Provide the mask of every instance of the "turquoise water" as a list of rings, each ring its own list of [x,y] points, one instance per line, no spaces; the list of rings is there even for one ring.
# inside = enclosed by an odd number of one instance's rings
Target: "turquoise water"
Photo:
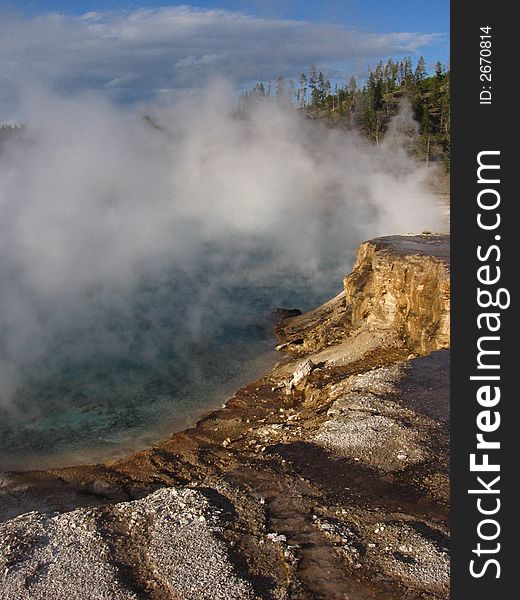
[[[142,279],[123,294],[90,298],[71,322],[50,325],[44,352],[21,367],[21,381],[9,408],[0,408],[0,463],[3,470],[38,468],[76,464],[115,457],[150,444],[171,432],[193,424],[198,417],[223,403],[235,390],[263,372],[279,358],[272,350],[274,343],[272,310],[280,306],[307,309],[327,298],[332,290],[316,290],[306,278],[292,274],[257,276],[239,285],[202,269],[188,274],[176,271]]]

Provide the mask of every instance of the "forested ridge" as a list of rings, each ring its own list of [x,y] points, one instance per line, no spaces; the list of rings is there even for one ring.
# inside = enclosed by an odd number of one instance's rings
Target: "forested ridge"
[[[311,118],[325,119],[330,126],[357,129],[377,145],[383,139],[391,118],[397,114],[404,98],[410,103],[417,126],[413,151],[418,159],[428,162],[442,163],[447,172],[450,168],[450,73],[439,61],[435,66],[433,74],[428,74],[424,58],[420,58],[415,65],[409,57],[399,61],[389,59],[385,64],[381,61],[373,68],[369,68],[367,78],[360,84],[353,75],[341,86],[335,85],[333,89],[329,79],[312,65],[308,73],[301,73],[298,81],[285,79],[281,74],[274,82],[259,82],[251,89],[242,94],[239,101],[239,111],[247,111],[248,107],[259,101],[268,100],[291,104]]]
[[[397,114],[404,100],[410,103],[417,129],[413,132],[412,152],[418,160],[442,165],[446,171],[450,171],[450,72],[439,62],[435,65],[433,74],[429,74],[422,56],[414,65],[409,57],[399,62],[389,58],[385,64],[381,61],[373,68],[369,68],[367,77],[361,82],[351,75],[343,86],[333,86],[328,78],[313,65],[307,73],[302,73],[297,81],[280,76],[273,82],[260,82],[240,95],[238,106],[239,113],[245,113],[252,106],[261,101],[273,101],[292,106],[305,113],[308,118],[324,120],[328,126],[357,130],[377,145],[383,140],[391,118]],[[0,140],[20,128],[18,124],[6,123],[0,125]]]

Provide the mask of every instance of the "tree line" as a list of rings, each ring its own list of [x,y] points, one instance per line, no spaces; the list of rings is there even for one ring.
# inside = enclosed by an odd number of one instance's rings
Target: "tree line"
[[[287,80],[281,75],[273,82],[259,82],[251,89],[242,93],[239,102],[239,111],[246,111],[250,105],[259,101],[272,100],[293,106],[311,118],[325,119],[329,125],[357,129],[377,145],[383,138],[391,118],[397,114],[402,99],[407,98],[411,104],[418,127],[418,134],[414,150],[417,158],[428,162],[442,162],[448,171],[450,166],[450,72],[439,62],[435,65],[433,74],[428,74],[424,58],[420,57],[415,65],[409,56],[398,62],[390,58],[385,64],[381,61],[373,68],[369,68],[367,78],[361,83],[352,75],[343,86],[332,85],[329,79],[313,65],[307,73],[302,73],[298,80]]]

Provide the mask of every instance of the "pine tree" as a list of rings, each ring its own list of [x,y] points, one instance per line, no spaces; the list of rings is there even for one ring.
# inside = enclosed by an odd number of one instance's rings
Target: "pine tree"
[[[275,88],[275,96],[278,102],[285,102],[287,94],[284,76],[280,74],[277,78]]]
[[[307,101],[307,78],[305,73],[301,73],[299,80],[300,86],[299,90],[300,92],[299,102],[298,106],[302,109],[306,107]]]
[[[321,105],[324,101],[326,96],[325,87],[325,81],[323,73],[320,70],[318,77],[318,96],[319,102]]]
[[[411,97],[415,89],[415,79],[413,73],[413,65],[410,57],[406,57],[403,62],[403,85],[405,93]]]
[[[426,74],[426,68],[425,61],[423,56],[421,56],[417,64],[415,71],[415,78],[416,82],[420,82],[425,78]]]
[[[347,89],[349,93],[353,96],[354,96],[357,90],[357,82],[355,76],[352,75],[349,79],[347,85]]]
[[[430,121],[430,116],[428,108],[428,105],[424,102],[423,107],[421,123],[421,129],[422,147],[424,154],[426,163],[428,166],[430,159],[431,134]]]
[[[316,108],[319,102],[318,80],[318,76],[316,67],[312,64],[310,71],[308,81],[310,92],[310,101],[311,107]]]

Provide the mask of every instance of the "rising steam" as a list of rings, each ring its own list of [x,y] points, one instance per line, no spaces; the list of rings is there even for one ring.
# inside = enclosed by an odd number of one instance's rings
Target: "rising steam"
[[[0,153],[0,405],[12,405],[22,373],[30,373],[32,364],[50,364],[59,352],[80,358],[86,353],[136,348],[153,356],[154,338],[136,342],[132,332],[133,312],[128,299],[144,281],[159,278],[167,270],[177,273],[174,291],[168,299],[182,314],[179,338],[198,341],[217,329],[219,316],[234,311],[233,300],[226,296],[226,287],[248,281],[275,287],[280,280],[306,278],[319,291],[326,281],[328,294],[332,267],[337,268],[335,286],[351,265],[352,251],[363,240],[377,235],[439,229],[439,214],[429,195],[423,193],[426,170],[416,166],[398,141],[410,116],[403,112],[378,150],[354,133],[327,128],[275,103],[260,103],[245,115],[235,115],[233,92],[224,82],[215,83],[204,95],[192,96],[171,106],[151,105],[121,109],[94,95],[64,98],[33,90],[23,105],[26,125],[3,143]],[[125,335],[114,334],[98,316],[114,310],[128,325]],[[161,332],[160,315],[152,330]],[[80,328],[89,335],[75,335]]]

